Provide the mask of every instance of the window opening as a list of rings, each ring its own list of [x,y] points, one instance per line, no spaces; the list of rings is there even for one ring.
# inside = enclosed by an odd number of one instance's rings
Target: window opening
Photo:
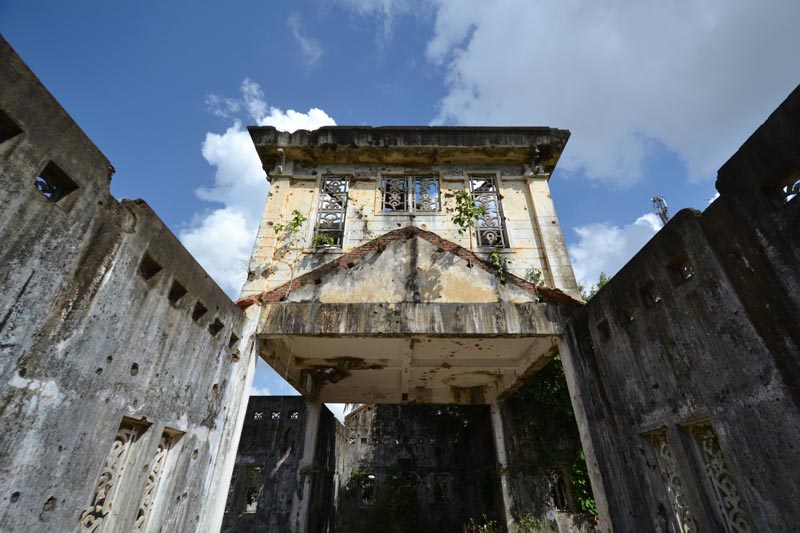
[[[192,319],[196,322],[200,320],[207,312],[207,308],[199,301],[197,301],[194,307],[192,315]]]
[[[289,419],[292,420],[299,420],[299,411],[295,411],[290,411],[289,414]]]
[[[90,504],[81,514],[80,519],[81,529],[85,531],[95,531],[108,523],[115,516],[111,514],[112,506],[118,493],[122,490],[123,483],[126,479],[126,468],[131,461],[132,450],[148,426],[128,418],[123,418],[106,459],[97,482]]]
[[[4,112],[0,110],[0,144],[22,133],[22,129],[9,117]]]
[[[349,183],[349,177],[323,177],[321,183],[317,225],[315,236],[326,237],[337,247],[341,247],[343,243],[345,219],[348,199]]]
[[[669,266],[676,283],[681,284],[690,279],[695,275],[695,269],[688,257],[684,256],[672,262]]]
[[[635,316],[633,312],[633,306],[626,304],[621,306],[617,307],[616,312],[621,325],[626,326],[635,321]]]
[[[216,318],[213,323],[209,325],[208,329],[209,333],[213,336],[217,336],[218,333],[224,328],[224,324],[217,318]]]
[[[272,411],[271,414],[271,420],[279,420],[281,416],[281,415],[280,411]]]
[[[177,280],[173,282],[168,295],[169,302],[174,305],[178,303],[182,297],[187,294],[187,291]]]
[[[247,471],[247,483],[245,495],[246,497],[246,504],[244,514],[252,514],[257,512],[262,486],[262,466],[248,466]]]
[[[253,420],[258,421],[259,421],[263,420],[264,416],[264,415],[263,411],[255,411],[253,415]]]
[[[374,501],[375,494],[376,476],[373,474],[369,474],[361,481],[361,503],[367,505],[371,505]]]
[[[383,212],[416,212],[420,213],[440,211],[440,186],[438,177],[414,176],[383,177]]]
[[[608,320],[604,320],[597,324],[597,330],[601,333],[602,338],[606,339],[610,338],[611,334],[610,327]]]
[[[478,246],[504,248],[508,246],[508,240],[499,195],[497,180],[495,176],[473,176],[469,178],[471,193],[477,207],[483,207],[486,213],[476,222],[476,237]]]
[[[784,198],[784,202],[787,203],[795,199],[800,193],[800,175],[793,177],[793,182],[788,183],[780,189],[782,193]]]
[[[56,203],[78,188],[78,185],[71,179],[54,163],[50,162],[41,173],[34,181],[37,190],[49,200]]]
[[[162,268],[152,257],[147,254],[145,254],[142,259],[139,266],[139,271],[141,275],[145,280],[149,280],[162,270]]]
[[[661,302],[662,297],[654,281],[650,281],[644,285],[640,291],[641,294],[646,306],[651,308]]]

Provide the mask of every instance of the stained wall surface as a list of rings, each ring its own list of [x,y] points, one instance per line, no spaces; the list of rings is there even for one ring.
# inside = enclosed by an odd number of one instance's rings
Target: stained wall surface
[[[302,497],[310,499],[307,532],[333,531],[334,510],[333,499],[335,471],[335,452],[337,429],[341,425],[327,409],[323,407],[312,467],[301,472],[300,460],[304,453],[306,426],[308,418],[307,402],[300,396],[250,396],[244,427],[237,454],[222,528],[222,532],[283,532],[293,530],[292,517],[293,498],[302,485],[297,482],[305,476],[312,476],[311,493]]]
[[[224,451],[237,443],[240,404],[254,361],[251,347],[242,346],[244,315],[218,287],[143,201],[116,201],[109,193],[112,166],[4,41],[0,40],[0,241],[0,451],[0,485],[5,489],[0,504],[1,529],[12,531],[158,531],[209,531],[223,514],[216,493],[228,486]]]
[[[569,323],[561,351],[605,529],[620,531],[790,531],[797,528],[800,489],[795,476],[800,467],[795,451],[800,437],[800,259],[800,144],[800,89],[796,89],[718,173],[717,188],[721,196],[703,212],[680,211]]]

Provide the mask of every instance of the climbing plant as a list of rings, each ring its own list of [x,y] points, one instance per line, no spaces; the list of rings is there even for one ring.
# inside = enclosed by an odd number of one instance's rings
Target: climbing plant
[[[311,243],[313,247],[329,247],[335,244],[334,238],[329,235],[323,234],[317,234],[313,236]]]
[[[284,224],[279,223],[274,225],[273,229],[276,235],[283,233],[283,238],[287,239],[291,239],[294,234],[298,231],[307,220],[297,209],[292,211],[292,217]]]
[[[488,213],[485,207],[477,205],[472,195],[465,190],[459,190],[455,192],[455,209],[451,220],[458,228],[458,232],[462,235],[473,228],[481,218]]]
[[[489,257],[490,262],[495,269],[501,282],[506,282],[507,262],[505,257],[496,251],[493,251]]]

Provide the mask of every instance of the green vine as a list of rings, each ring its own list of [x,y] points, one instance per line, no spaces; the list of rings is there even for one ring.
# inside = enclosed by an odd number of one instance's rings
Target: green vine
[[[458,232],[462,235],[475,226],[478,220],[487,214],[486,208],[482,206],[477,206],[472,195],[465,190],[459,190],[455,192],[455,211],[451,219],[454,224],[458,226]]]
[[[330,235],[322,234],[317,234],[313,236],[311,243],[313,247],[332,247],[335,243],[334,239]]]
[[[302,226],[307,220],[298,210],[293,210],[291,219],[285,224],[276,224],[273,229],[276,235],[284,232],[284,238],[290,239]]]
[[[507,262],[505,257],[496,251],[494,251],[490,254],[489,259],[491,263],[497,272],[499,278],[501,282],[506,282]]]
[[[536,267],[531,267],[525,272],[524,279],[532,283],[536,286],[544,286],[544,273],[540,268]]]

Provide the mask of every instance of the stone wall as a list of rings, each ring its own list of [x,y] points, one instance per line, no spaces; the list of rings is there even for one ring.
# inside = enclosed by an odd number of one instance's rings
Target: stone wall
[[[308,411],[308,404],[301,396],[260,396],[250,397],[244,426],[238,450],[222,528],[222,532],[283,532],[292,530],[292,513],[293,497],[299,488],[298,481],[301,475],[312,475],[307,531],[312,532],[332,530],[334,514],[333,500],[336,438],[338,422],[326,408],[322,410],[313,466],[304,473],[300,472],[300,460],[303,455]]]
[[[796,474],[800,469],[796,448],[800,437],[800,255],[800,201],[794,195],[800,187],[800,88],[795,91],[720,170],[716,187],[722,195],[703,213],[681,210],[570,322],[561,351],[605,529],[621,531],[790,531],[798,527],[800,492]]]
[[[7,531],[78,530],[130,531],[135,530],[191,531],[213,529],[223,511],[215,496],[228,485],[224,451],[237,443],[240,403],[254,367],[251,347],[242,346],[244,316],[143,201],[116,201],[108,191],[113,168],[6,43],[0,39],[0,248],[0,449],[0,483],[6,492],[0,500],[0,522]]]

